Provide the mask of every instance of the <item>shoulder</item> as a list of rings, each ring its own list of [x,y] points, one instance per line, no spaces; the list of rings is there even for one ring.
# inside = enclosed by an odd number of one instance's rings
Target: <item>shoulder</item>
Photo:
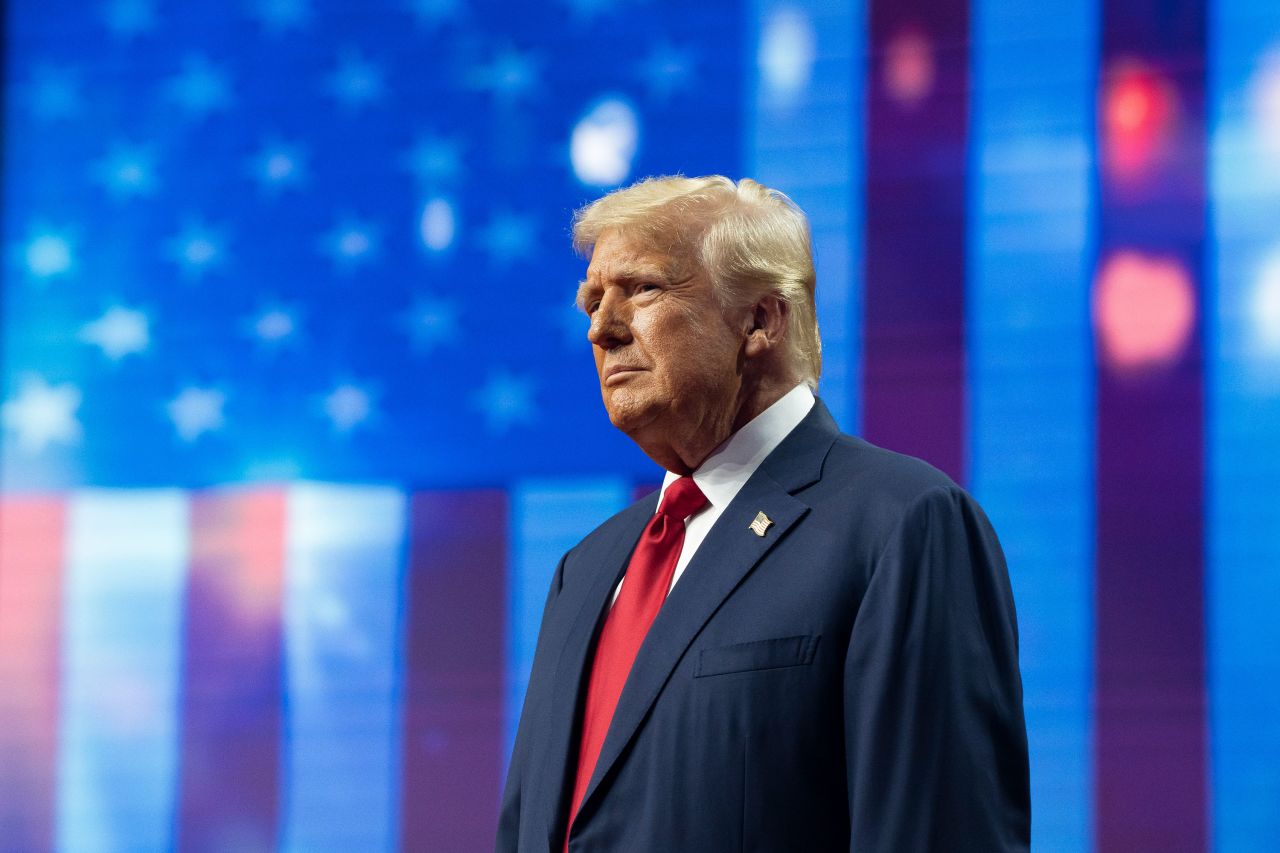
[[[987,518],[974,498],[946,474],[923,460],[879,447],[857,437],[840,434],[833,443],[824,463],[821,479],[805,492],[804,499],[832,525],[847,523],[858,549],[874,560],[895,542],[903,539],[920,541],[947,530],[962,530],[984,537],[995,537]]]
[[[950,477],[924,460],[877,446],[859,437],[842,432],[819,399],[810,413],[766,462],[764,466],[784,487],[789,482],[806,486],[801,490],[808,499],[816,501],[832,500],[858,506],[873,505],[887,512],[908,507],[922,496],[935,490],[962,490]]]
[[[824,469],[824,478],[831,476],[857,482],[860,487],[871,491],[877,499],[912,504],[919,496],[937,489],[961,489],[950,477],[924,460],[877,446],[861,438],[840,433],[833,444]]]
[[[929,500],[953,496],[971,501],[967,493],[946,474],[924,460],[877,446],[855,436],[840,434],[833,443],[823,466],[822,479],[823,491],[840,495],[847,500],[879,507],[886,513],[896,517]]]

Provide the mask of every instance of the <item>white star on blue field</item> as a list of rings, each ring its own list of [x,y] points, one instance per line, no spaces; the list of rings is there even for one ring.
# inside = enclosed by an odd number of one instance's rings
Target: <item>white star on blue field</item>
[[[406,169],[424,186],[431,186],[450,183],[458,179],[463,173],[462,146],[458,140],[436,136],[425,136],[420,138],[405,158]]]
[[[362,56],[357,52],[349,51],[344,53],[325,82],[329,94],[345,109],[354,111],[377,102],[385,96],[384,72],[378,65]]]
[[[367,389],[353,382],[342,382],[335,387],[323,398],[323,408],[335,431],[339,433],[348,433],[367,422],[373,415],[373,396]]]
[[[38,280],[56,279],[69,276],[74,272],[76,265],[76,240],[69,231],[62,229],[53,229],[41,225],[32,228],[30,235],[24,245],[20,246],[22,263],[29,275]]]
[[[76,416],[82,397],[80,390],[71,383],[51,385],[38,375],[30,374],[21,377],[15,394],[0,406],[0,424],[14,437],[19,448],[25,453],[38,454],[51,444],[77,445],[82,438],[82,427]]]
[[[337,223],[327,235],[322,239],[321,248],[323,252],[331,257],[335,268],[341,271],[348,271],[374,260],[379,254],[379,236],[380,228],[372,222],[353,218],[345,218]]]
[[[306,155],[302,146],[272,140],[261,145],[250,159],[248,172],[260,185],[265,192],[274,194],[284,190],[298,188],[304,185],[308,179]]]
[[[118,143],[100,160],[94,164],[93,175],[114,197],[121,198],[152,195],[157,187],[154,158],[146,147]]]
[[[492,432],[502,434],[517,426],[533,423],[538,417],[534,380],[528,377],[499,368],[488,376],[484,384],[472,394],[472,403],[480,412],[488,429]]]
[[[463,0],[405,0],[405,7],[423,27],[438,27],[459,15],[463,8]]]
[[[637,69],[640,78],[644,81],[653,97],[660,102],[664,102],[679,93],[688,89],[694,79],[695,62],[693,53],[690,49],[676,46],[665,40],[658,41],[643,59]]]
[[[223,411],[227,396],[216,388],[186,387],[167,404],[166,410],[178,437],[183,441],[189,443],[194,442],[207,433],[217,432],[225,426]]]
[[[79,339],[97,346],[109,360],[118,361],[128,355],[145,352],[150,344],[149,320],[145,312],[116,305],[110,308],[99,318],[82,326]]]
[[[113,34],[126,39],[152,32],[158,24],[157,12],[153,0],[110,0],[103,10],[103,18],[106,25]]]
[[[263,308],[251,317],[245,325],[249,333],[266,347],[280,347],[295,339],[299,332],[299,319],[295,310],[285,306],[271,305]]]
[[[207,273],[219,267],[225,261],[226,243],[223,230],[209,227],[198,220],[190,223],[167,242],[166,256],[180,268],[185,277],[192,280],[199,280]]]
[[[566,0],[505,6],[460,0],[238,0],[221,4],[183,4],[152,0],[91,0],[83,15],[54,24],[31,3],[11,4],[12,30],[6,84],[14,120],[8,132],[3,337],[0,466],[19,488],[195,486],[259,477],[482,485],[559,470],[594,472],[618,447],[602,414],[584,319],[572,302],[585,265],[569,246],[572,211],[607,189],[655,172],[735,172],[741,143],[734,126],[683,129],[693,89],[711,87],[728,103],[741,99],[742,74],[725,70],[738,49],[720,45],[718,23],[746,13],[726,0],[707,0],[706,23],[679,23],[648,0]],[[637,453],[620,464],[648,472]]]
[[[536,230],[532,216],[504,211],[497,211],[481,229],[478,239],[494,264],[506,266],[531,254],[536,244]]]
[[[83,104],[79,76],[74,70],[64,67],[42,66],[36,69],[33,76],[24,93],[32,111],[37,118],[45,120],[67,119],[76,116],[82,108]]]
[[[183,60],[180,71],[169,79],[167,86],[170,97],[174,104],[194,118],[201,119],[211,114],[224,111],[230,108],[233,101],[230,84],[225,71],[202,56],[194,55]]]
[[[252,16],[259,21],[264,30],[273,33],[302,29],[310,22],[314,13],[309,0],[256,0],[251,9]]]
[[[509,102],[531,97],[540,87],[540,77],[543,64],[541,58],[530,51],[522,51],[508,47],[495,51],[489,60],[473,68],[469,76],[474,87],[491,93],[500,101]]]
[[[425,295],[417,298],[405,319],[408,330],[415,349],[422,352],[429,352],[434,348],[456,343],[460,336],[460,310],[454,301]]]

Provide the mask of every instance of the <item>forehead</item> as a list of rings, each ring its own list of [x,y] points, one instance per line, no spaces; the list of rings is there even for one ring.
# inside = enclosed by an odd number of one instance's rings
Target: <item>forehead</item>
[[[587,272],[587,281],[597,283],[647,276],[657,276],[668,279],[674,279],[692,273],[694,266],[686,250],[674,250],[665,251],[628,235],[617,232],[606,232],[594,246]]]

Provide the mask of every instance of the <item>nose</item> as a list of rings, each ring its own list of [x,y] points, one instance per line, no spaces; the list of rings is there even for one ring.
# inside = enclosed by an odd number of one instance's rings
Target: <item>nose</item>
[[[605,350],[609,350],[630,341],[629,314],[626,305],[625,297],[615,289],[610,289],[604,295],[592,316],[587,336],[591,344]]]

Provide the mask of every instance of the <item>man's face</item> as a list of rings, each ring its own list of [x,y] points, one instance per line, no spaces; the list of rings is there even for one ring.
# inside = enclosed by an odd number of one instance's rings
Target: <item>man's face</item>
[[[616,232],[606,232],[595,246],[578,300],[591,319],[588,337],[593,346],[603,400],[612,422],[654,457],[649,445],[702,431],[726,438],[731,427],[735,400],[741,387],[741,351],[746,331],[746,311],[738,324],[733,322],[734,312],[724,310],[708,277],[692,259],[652,250]]]

